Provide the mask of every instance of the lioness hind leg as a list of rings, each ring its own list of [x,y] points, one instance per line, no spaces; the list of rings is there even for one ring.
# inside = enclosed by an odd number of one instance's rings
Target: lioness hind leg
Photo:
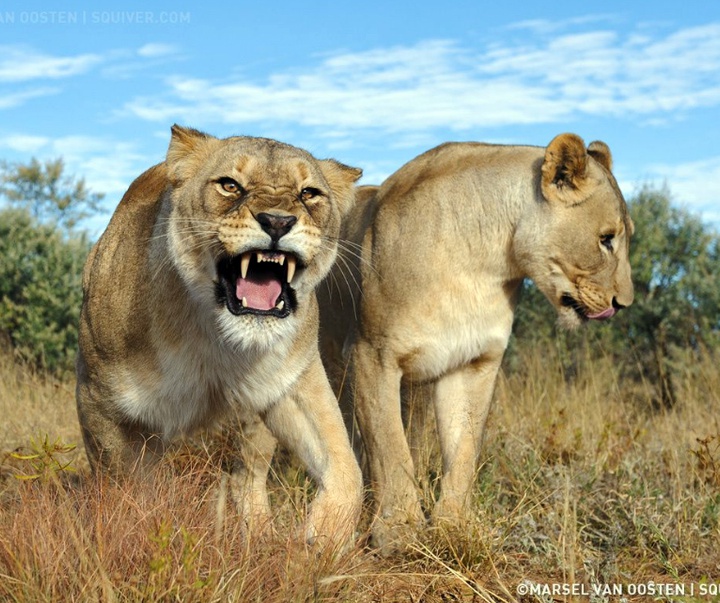
[[[386,553],[403,547],[408,527],[411,531],[425,519],[420,504],[420,492],[415,481],[413,460],[403,427],[400,393],[401,373],[399,366],[383,362],[378,353],[371,345],[363,340],[358,340],[353,351],[353,360],[355,375],[355,410],[369,467],[371,487],[376,507],[372,528],[373,544]]]
[[[121,478],[131,475],[144,475],[165,452],[165,443],[160,436],[144,429],[140,424],[119,421],[114,417],[108,417],[104,407],[100,402],[106,392],[98,392],[81,371],[79,375],[76,393],[78,416],[82,432],[87,457],[93,472],[107,474],[115,478]]]
[[[435,402],[436,421],[443,463],[443,476],[441,482],[441,493],[432,514],[433,523],[458,523],[464,521],[471,506],[470,494],[474,480],[485,425],[491,403],[500,359],[491,361],[479,361],[443,377],[437,383],[435,389]]]
[[[254,415],[250,420],[241,421],[241,433],[238,438],[239,458],[232,470],[231,480],[233,497],[238,511],[248,529],[258,528],[263,529],[268,526],[271,514],[267,489],[267,480],[271,462],[275,451],[277,442],[258,415]]]
[[[308,542],[344,547],[352,538],[359,519],[362,503],[362,476],[348,437],[341,413],[318,355],[300,378],[293,394],[273,405],[265,415],[265,421],[272,434],[298,456],[318,485],[318,492],[310,507],[305,523],[304,534]]]
[[[165,452],[166,446],[160,436],[142,430],[133,425],[120,425],[96,416],[82,425],[83,438],[86,452],[93,473],[102,473],[118,479],[134,476],[142,478],[148,477],[150,471]],[[87,424],[94,425],[88,429]]]

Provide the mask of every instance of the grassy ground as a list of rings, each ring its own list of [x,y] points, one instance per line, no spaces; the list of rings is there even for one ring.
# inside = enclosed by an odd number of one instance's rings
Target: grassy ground
[[[276,521],[265,532],[246,534],[227,496],[222,448],[210,440],[187,443],[169,457],[153,487],[97,481],[89,476],[76,420],[72,384],[36,375],[14,364],[6,353],[0,359],[0,601],[474,601],[620,600],[620,596],[587,595],[603,585],[620,585],[626,600],[655,600],[646,593],[648,583],[686,585],[685,601],[719,600],[707,594],[720,582],[720,372],[710,361],[689,363],[677,382],[680,405],[671,411],[654,409],[649,388],[620,386],[610,360],[582,364],[570,382],[551,348],[524,353],[518,370],[500,377],[478,477],[475,519],[469,526],[421,532],[408,555],[380,559],[359,540],[357,547],[340,555],[306,548],[293,537],[312,488],[302,471],[282,457],[271,480]],[[576,585],[576,597],[541,590],[543,585]],[[428,444],[426,458],[430,475],[436,475],[437,451]],[[423,481],[427,501],[434,497],[434,480]]]

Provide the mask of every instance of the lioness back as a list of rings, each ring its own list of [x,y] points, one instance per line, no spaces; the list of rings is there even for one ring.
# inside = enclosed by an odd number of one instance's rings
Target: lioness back
[[[148,322],[142,320],[143,316],[134,316],[133,296],[146,297],[151,283],[136,265],[148,263],[147,249],[137,245],[139,241],[149,241],[160,207],[161,194],[166,186],[167,176],[165,165],[161,164],[151,168],[135,180],[114,213],[104,234],[96,244],[86,262],[83,275],[85,313],[101,316],[113,316],[112,320],[92,321],[96,337],[108,343],[102,351],[110,357],[140,351],[136,344],[142,340],[148,331]],[[127,283],[126,287],[102,287],[102,285],[113,280],[119,283]]]
[[[632,303],[633,293],[628,259],[629,241],[633,228],[624,199],[611,172],[612,158],[605,143],[586,145],[574,134],[562,134],[545,147],[449,143],[426,152],[399,169],[371,194],[372,219],[367,221],[368,208],[355,207],[344,234],[352,240],[345,245],[359,251],[357,276],[343,276],[344,262],[337,262],[331,282],[357,288],[353,300],[349,330],[338,330],[341,319],[325,321],[324,307],[322,337],[332,340],[336,366],[347,365],[353,379],[354,410],[367,456],[377,510],[372,537],[383,548],[403,539],[401,526],[411,526],[423,519],[412,456],[404,435],[400,399],[401,384],[415,383],[431,392],[443,458],[442,492],[433,512],[434,521],[458,521],[465,513],[496,376],[511,330],[518,290],[524,278],[531,278],[557,311],[560,324],[571,327],[612,316],[619,309]]]

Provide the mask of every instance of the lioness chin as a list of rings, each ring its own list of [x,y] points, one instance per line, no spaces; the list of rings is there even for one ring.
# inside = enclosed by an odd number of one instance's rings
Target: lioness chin
[[[328,370],[338,385],[345,378],[353,385],[344,388],[344,404],[354,397],[354,412],[366,455],[376,510],[371,533],[376,544],[385,550],[402,546],[403,528],[423,521],[413,456],[403,428],[401,392],[409,384],[432,401],[442,456],[441,494],[431,514],[434,521],[458,522],[467,512],[484,428],[495,385],[496,377],[511,331],[516,300],[523,278],[531,278],[557,310],[560,324],[571,328],[592,319],[605,319],[634,301],[628,254],[633,225],[611,170],[611,153],[604,143],[594,142],[587,148],[577,135],[562,134],[545,148],[461,143],[444,144],[415,158],[377,187],[359,187],[357,204],[345,226],[343,236],[358,251],[337,262],[327,286],[321,289],[321,342]],[[413,420],[409,436],[422,429],[422,421]],[[428,416],[425,408],[413,410],[413,418]]]
[[[306,536],[311,540],[322,535],[337,541],[350,537],[359,516],[362,494],[361,478],[336,401],[321,363],[317,346],[318,310],[315,289],[334,262],[341,219],[354,202],[354,184],[362,172],[331,160],[316,160],[307,152],[273,140],[248,137],[218,138],[174,125],[166,160],[145,172],[131,185],[87,260],[83,280],[84,295],[77,366],[77,406],[88,457],[93,468],[122,476],[153,461],[173,439],[230,416],[242,426],[239,445],[241,457],[234,476],[240,490],[239,509],[248,520],[269,515],[265,476],[278,438],[305,463],[319,487],[306,522]]]

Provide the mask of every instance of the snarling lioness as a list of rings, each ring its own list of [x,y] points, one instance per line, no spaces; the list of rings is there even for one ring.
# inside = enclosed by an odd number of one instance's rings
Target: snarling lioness
[[[245,137],[221,139],[174,125],[166,160],[141,175],[130,187],[88,259],[84,273],[84,290],[77,369],[77,407],[91,466],[122,475],[154,459],[174,439],[232,414],[242,425],[240,463],[235,477],[243,488],[239,498],[241,512],[255,516],[269,513],[264,480],[277,438],[297,454],[319,486],[306,523],[306,537],[346,538],[353,532],[361,507],[363,481],[317,350],[318,310],[315,289],[335,260],[341,218],[354,203],[354,184],[362,172],[331,160],[317,160],[303,150],[268,139]]]
[[[322,302],[321,331],[328,367],[338,379],[350,360],[354,409],[366,455],[377,511],[373,525],[373,538],[380,547],[392,547],[406,526],[423,520],[412,455],[405,437],[400,396],[406,385],[425,389],[433,401],[443,465],[441,493],[432,513],[434,521],[457,521],[465,514],[496,377],[511,331],[516,300],[522,279],[530,277],[555,307],[561,324],[570,328],[592,319],[605,319],[634,301],[628,254],[633,227],[624,199],[611,172],[611,155],[605,143],[593,142],[587,149],[578,135],[562,134],[545,148],[464,143],[444,144],[412,160],[378,187],[360,187],[356,207],[343,235],[359,249],[337,263]]]

